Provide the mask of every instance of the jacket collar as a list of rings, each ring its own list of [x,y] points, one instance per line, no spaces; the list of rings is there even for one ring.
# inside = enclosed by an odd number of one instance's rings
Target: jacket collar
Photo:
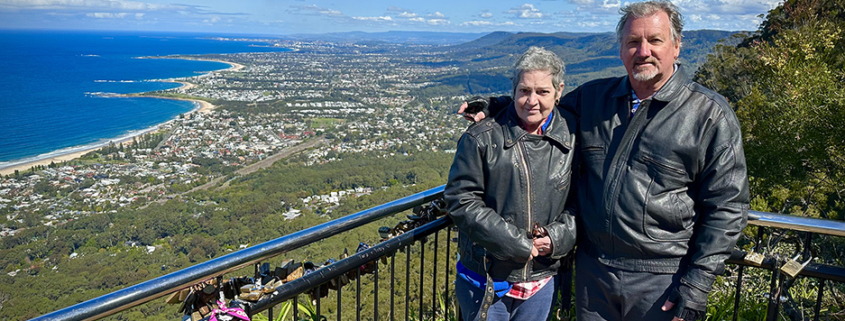
[[[690,81],[684,70],[683,66],[679,63],[675,63],[676,68],[670,78],[651,98],[655,100],[667,102],[674,98],[676,92]],[[628,76],[619,78],[619,82],[612,94],[612,96],[617,98],[629,95],[632,92],[632,88]]]
[[[526,135],[528,134],[519,124],[519,117],[516,112],[513,102],[507,108],[503,116],[496,120],[502,127],[504,134],[506,148],[510,148]],[[568,149],[571,148],[570,143],[569,130],[565,121],[561,118],[559,110],[555,110],[551,115],[552,119],[547,129],[542,135]]]

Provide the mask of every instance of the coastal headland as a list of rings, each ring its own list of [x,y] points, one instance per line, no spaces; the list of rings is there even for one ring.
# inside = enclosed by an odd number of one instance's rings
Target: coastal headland
[[[0,168],[0,175],[10,175],[15,173],[15,171],[24,172],[30,169],[34,166],[46,166],[52,163],[57,164],[79,158],[86,154],[99,149],[104,146],[97,145],[90,148],[65,154],[62,154],[47,158],[39,159],[2,168]],[[195,112],[205,113],[209,113],[214,110],[216,106],[204,100],[152,95],[143,95],[143,93],[136,94],[112,95],[115,97],[147,97],[151,98],[190,101],[196,104],[196,108],[187,113],[188,114]],[[196,60],[222,62],[231,66],[228,68],[214,71],[212,72],[234,71],[238,71],[244,68],[244,65],[226,61],[213,59],[201,59],[186,57],[140,57],[146,59],[162,58],[173,59]],[[196,84],[181,80],[168,79],[160,81],[165,82],[179,83],[181,86],[171,90],[188,90],[196,87]],[[126,144],[132,141],[132,138],[151,132],[148,130],[139,131],[137,135],[122,137],[118,140],[110,140],[116,144]],[[156,126],[157,127],[173,120],[169,120]]]

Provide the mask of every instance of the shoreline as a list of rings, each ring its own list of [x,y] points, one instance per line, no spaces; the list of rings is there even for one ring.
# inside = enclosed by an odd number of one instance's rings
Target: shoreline
[[[0,167],[0,175],[13,175],[16,169],[21,173],[28,171],[34,166],[47,166],[51,163],[59,164],[63,162],[75,160],[86,154],[102,148],[110,142],[117,144],[124,144],[128,142],[133,138],[149,133],[174,120],[176,117],[142,130],[137,133],[126,136],[119,136],[113,139],[109,139],[104,143],[93,143],[94,146],[80,150],[75,150],[65,153],[61,153],[54,156],[42,158],[15,164],[4,167]],[[212,104],[203,100],[172,97],[149,95],[142,96],[143,92],[134,94],[118,95],[116,97],[145,97],[159,99],[169,99],[193,102],[197,107],[185,113],[187,115],[196,112],[207,114],[213,111],[217,107]],[[198,60],[219,62],[229,64],[229,68],[210,71],[209,73],[213,72],[230,71],[238,71],[246,67],[243,65],[227,61],[212,59],[195,59],[179,58],[159,57],[169,59]],[[187,90],[197,87],[191,82],[169,79],[167,80],[157,80],[163,82],[179,83],[182,86],[169,90]],[[37,158],[41,155],[36,155],[31,157],[7,161],[13,163],[24,160],[28,158]],[[70,149],[81,148],[87,145],[81,145],[65,148]],[[58,149],[42,155],[58,152],[63,149]],[[144,57],[147,58],[157,58],[155,57]]]

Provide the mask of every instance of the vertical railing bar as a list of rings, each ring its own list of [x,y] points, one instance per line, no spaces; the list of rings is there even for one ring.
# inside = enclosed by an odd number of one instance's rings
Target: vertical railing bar
[[[767,310],[766,321],[776,321],[780,303],[780,293],[778,285],[780,277],[778,266],[780,265],[780,259],[776,256],[773,260],[773,268],[771,278],[769,297],[769,301],[767,306]]]
[[[378,297],[379,287],[378,285],[379,281],[379,260],[381,259],[377,259],[374,262],[373,275],[374,273],[374,321],[378,321],[378,315],[379,295]]]
[[[410,289],[409,285],[410,273],[410,263],[411,247],[410,243],[406,248],[406,264],[405,268],[406,272],[405,279],[405,321],[409,321],[409,297]]]
[[[818,279],[819,281],[819,286],[817,300],[814,311],[814,320],[816,321],[820,320],[820,312],[824,289],[826,279]]]
[[[270,307],[268,310],[268,318],[269,320],[273,320],[273,307]]]
[[[293,297],[293,320],[298,320],[298,295]]]
[[[361,320],[361,305],[360,301],[361,291],[361,269],[360,267],[356,267],[356,271],[357,275],[356,282],[356,320],[359,321]]]
[[[337,303],[336,301],[337,307],[337,321],[341,321],[342,311],[342,303],[341,305],[342,299],[342,290],[344,285],[342,285],[339,277],[338,282],[339,286],[337,288]]]
[[[420,317],[419,315],[420,320],[425,319],[423,318],[424,296],[424,291],[423,293],[424,285],[424,278],[425,256],[424,257],[425,249],[425,237],[419,242],[420,246],[420,262],[419,266],[420,268],[419,291],[419,310]]]
[[[813,234],[812,232],[807,232],[806,236],[805,245],[803,251],[804,259],[808,259],[811,258],[811,246],[812,242]]]
[[[742,281],[743,279],[744,265],[739,265],[736,289],[734,304],[733,318],[731,319],[734,321],[738,321],[738,313],[741,296]]]
[[[323,286],[317,286],[316,289],[315,294],[316,292],[316,315],[319,321],[319,317],[321,314],[321,295],[322,297],[321,288]]]
[[[444,287],[444,292],[446,296],[444,300],[446,303],[446,312],[444,313],[447,320],[449,319],[449,314],[451,310],[449,306],[451,302],[449,299],[449,277],[451,270],[450,260],[451,254],[450,250],[451,240],[451,226],[446,228],[447,232],[446,243],[446,269]]]
[[[438,247],[439,230],[434,235],[434,248],[433,269],[432,292],[432,317],[437,316],[437,296],[436,287],[437,275],[438,253]]]
[[[395,307],[395,252],[391,254],[390,265],[390,317],[390,321],[394,321]]]

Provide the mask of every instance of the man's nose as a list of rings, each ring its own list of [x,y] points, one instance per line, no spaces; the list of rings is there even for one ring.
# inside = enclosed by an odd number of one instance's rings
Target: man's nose
[[[643,57],[647,57],[651,55],[650,43],[644,41],[637,46],[637,53],[636,51],[637,56]]]

